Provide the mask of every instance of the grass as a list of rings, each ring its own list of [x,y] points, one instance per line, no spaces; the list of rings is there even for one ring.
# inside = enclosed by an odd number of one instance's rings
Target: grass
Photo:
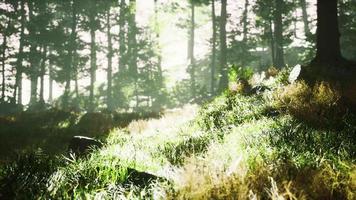
[[[168,112],[159,119],[139,120],[133,121],[126,127],[116,128],[111,131],[103,148],[85,157],[78,158],[69,156],[49,157],[40,153],[29,157],[21,157],[16,161],[1,168],[0,173],[0,198],[18,198],[45,199],[356,199],[356,181],[356,124],[354,115],[346,112],[337,122],[333,121],[332,112],[338,111],[329,97],[335,97],[326,84],[310,89],[302,87],[282,86],[277,83],[271,83],[271,90],[258,95],[246,96],[239,94],[226,93],[198,109],[197,106],[189,106]],[[295,93],[304,95],[303,90],[315,94],[308,106],[316,106],[330,108],[321,121],[317,121],[317,125],[306,116],[302,117],[296,111],[305,105],[297,99],[286,101],[285,97],[276,98],[276,91],[279,95],[281,89],[288,92],[291,99]],[[130,169],[150,173],[159,179],[148,184],[138,184],[131,181]],[[338,123],[337,128],[329,127],[332,123]]]

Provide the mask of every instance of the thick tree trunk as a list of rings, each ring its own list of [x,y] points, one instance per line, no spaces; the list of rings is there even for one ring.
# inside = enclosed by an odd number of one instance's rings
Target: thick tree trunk
[[[188,57],[189,62],[190,60],[190,65],[189,72],[191,80],[191,92],[193,99],[196,95],[196,90],[195,85],[196,87],[195,74],[195,58],[194,54],[195,40],[195,7],[193,3],[191,3],[191,17],[189,33],[190,38],[189,36]]]
[[[311,35],[310,29],[309,26],[308,16],[307,9],[307,5],[306,0],[300,0],[300,4],[302,11],[302,15],[304,26],[304,32],[307,37]]]
[[[315,57],[308,66],[303,67],[301,73],[301,78],[312,84],[318,81],[326,81],[338,85],[340,88],[344,102],[348,104],[351,110],[356,111],[356,84],[355,80],[356,72],[356,63],[345,59],[342,57],[340,47],[340,36],[338,22],[337,0],[317,0],[317,37],[316,42],[317,52]]]
[[[221,92],[228,87],[228,76],[227,57],[227,53],[226,34],[227,12],[227,0],[221,0],[222,5],[221,6],[220,28],[220,74],[221,76],[219,84],[219,92]]]
[[[107,109],[109,110],[113,110],[112,95],[112,63],[113,51],[112,42],[111,27],[110,14],[111,16],[110,10],[110,6],[107,10],[106,17],[107,17],[106,21],[107,25],[107,43],[108,48],[107,57],[108,61],[107,72]]]
[[[317,0],[317,19],[318,17],[317,26],[317,40],[316,44],[317,50],[316,56],[314,62],[332,64],[330,65],[335,65],[341,60],[340,43],[340,36],[338,23],[337,0]]]
[[[211,69],[211,84],[210,89],[211,95],[214,95],[215,93],[215,78],[216,60],[216,46],[217,34],[216,19],[215,4],[215,0],[212,0],[211,6],[212,18],[212,32],[213,30],[212,37],[212,52]]]
[[[284,59],[283,38],[283,31],[282,12],[282,8],[284,3],[283,0],[275,0],[275,5],[274,22],[275,27],[274,32],[275,44],[276,42],[275,49],[275,59],[276,63],[275,67],[279,68],[280,69],[284,67],[285,65]]]

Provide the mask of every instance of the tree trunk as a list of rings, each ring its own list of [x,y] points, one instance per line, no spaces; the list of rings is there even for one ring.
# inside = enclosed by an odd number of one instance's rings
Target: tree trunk
[[[127,65],[126,56],[125,56],[127,51],[126,46],[126,39],[125,41],[126,35],[125,29],[126,13],[126,5],[125,0],[121,0],[120,5],[119,25],[119,73],[121,73],[125,71],[127,71],[126,66]]]
[[[13,96],[16,100],[17,97],[17,102],[18,104],[22,104],[22,76],[23,68],[22,64],[23,60],[23,52],[24,42],[25,34],[24,36],[25,26],[26,15],[25,6],[25,0],[21,0],[21,17],[20,21],[21,21],[20,33],[19,50],[17,59],[16,63],[16,67],[15,84]]]
[[[194,55],[195,33],[195,7],[193,3],[191,3],[191,20],[189,34],[190,38],[189,36],[188,57],[190,64],[189,72],[191,79],[191,92],[193,99],[196,95],[196,90],[195,85],[196,87],[195,74],[195,59]]]
[[[110,12],[110,7],[107,8],[107,14],[106,12],[107,17],[106,21],[107,25],[107,34],[108,50],[107,57],[108,61],[107,74],[107,109],[109,110],[113,110],[112,95],[112,60],[113,54],[112,39],[111,32],[110,17],[111,13]]]
[[[67,109],[68,107],[69,95],[71,88],[72,73],[75,67],[73,60],[74,60],[74,54],[76,53],[76,49],[77,25],[77,17],[76,4],[76,0],[73,0],[72,3],[71,9],[72,13],[71,29],[70,42],[67,48],[68,48],[68,61],[65,73],[66,75],[66,81],[64,93],[63,98],[63,109]]]
[[[219,84],[219,92],[221,92],[228,87],[228,77],[227,58],[227,52],[226,35],[226,31],[227,11],[227,0],[221,0],[222,6],[221,4],[221,9],[220,28],[220,74],[221,76]]]
[[[273,27],[273,23],[271,19],[269,21],[269,32],[268,30],[269,36],[270,47],[271,53],[271,57],[272,65],[275,66],[276,66],[276,62],[275,49],[275,41]]]
[[[212,28],[213,32],[212,37],[212,52],[211,69],[211,85],[210,87],[211,95],[214,95],[215,93],[215,78],[216,60],[216,41],[217,37],[216,22],[215,4],[215,0],[212,0],[212,7],[211,5],[212,13]]]
[[[43,49],[41,65],[40,76],[40,90],[39,101],[42,105],[43,104],[45,103],[44,98],[44,82],[45,70],[46,72],[45,68],[47,59],[47,47],[48,46],[44,45]]]
[[[36,44],[32,43],[31,44],[30,49],[30,53],[31,55],[29,59],[30,67],[30,75],[29,73],[31,84],[30,103],[30,105],[33,105],[37,103],[37,99],[38,77],[38,60],[37,56],[38,52],[37,53],[37,48]],[[32,21],[34,17],[33,12],[33,2],[29,2],[28,4],[29,12],[29,19],[30,23]],[[30,27],[28,31],[29,31],[29,36],[30,36],[33,41],[34,39],[35,33],[33,29],[33,28]]]
[[[282,8],[284,3],[283,0],[275,0],[275,5],[274,22],[275,28],[274,32],[275,44],[276,42],[275,49],[275,59],[276,63],[275,67],[279,68],[280,69],[284,67],[285,65],[284,59],[283,40],[283,31],[282,12]]]
[[[307,37],[311,35],[310,29],[309,26],[308,16],[307,9],[307,5],[306,0],[300,0],[300,4],[302,11],[302,15],[304,26],[304,32]]]
[[[1,99],[0,101],[5,101],[6,81],[5,83],[6,77],[5,71],[6,69],[6,58],[7,42],[7,36],[6,29],[8,28],[5,28],[5,30],[3,34],[3,39],[2,60],[2,67],[1,71],[2,77],[2,84],[1,95]]]
[[[130,10],[128,23],[129,27],[128,40],[128,44],[129,64],[129,68],[130,76],[134,78],[133,79],[135,86],[134,88],[135,92],[134,92],[136,100],[136,109],[138,109],[139,99],[138,82],[138,78],[137,57],[137,40],[136,36],[137,36],[136,15],[136,0],[130,0]]]
[[[316,56],[314,61],[320,63],[330,64],[335,66],[341,59],[340,44],[340,36],[338,23],[337,0],[317,0],[317,19],[318,17],[317,26],[317,40],[316,45],[317,49]]]
[[[88,107],[89,112],[93,112],[95,108],[94,107],[94,85],[96,81],[96,41],[95,37],[96,37],[94,24],[95,18],[95,16],[93,12],[90,16],[90,24],[91,22],[90,29],[90,36],[91,40],[90,45],[90,85],[89,104],[89,109]]]
[[[51,103],[52,103],[53,99],[53,62],[51,58],[49,61],[49,73],[48,71],[49,79],[49,95],[48,102]],[[52,53],[50,50],[49,55],[53,54]]]
[[[160,43],[160,36],[158,15],[157,0],[154,0],[154,14],[155,12],[154,18],[155,30],[156,34],[156,38],[158,45],[158,63],[157,67],[158,73],[158,82],[161,87],[163,84],[162,60],[162,55]]]
[[[245,0],[244,10],[243,15],[243,40],[245,44],[247,40],[248,27],[247,29],[248,21],[248,14],[249,0]]]

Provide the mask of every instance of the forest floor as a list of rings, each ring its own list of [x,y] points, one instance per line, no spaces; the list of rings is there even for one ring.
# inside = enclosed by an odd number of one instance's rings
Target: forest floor
[[[132,121],[127,127],[112,129],[105,141],[104,147],[84,157],[77,157],[72,155],[52,157],[39,152],[28,153],[20,156],[16,162],[2,167],[0,171],[0,199],[138,199],[356,199],[356,118],[352,113],[346,112],[339,116],[344,107],[337,105],[338,96],[335,91],[326,84],[321,84],[314,88],[310,88],[303,83],[285,84],[281,77],[262,83],[269,89],[244,93],[236,87],[202,106],[187,105],[183,108],[169,111],[159,118]]]

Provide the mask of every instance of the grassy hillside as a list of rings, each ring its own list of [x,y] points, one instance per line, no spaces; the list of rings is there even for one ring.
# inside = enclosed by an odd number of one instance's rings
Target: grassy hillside
[[[49,157],[40,152],[24,154],[16,162],[2,167],[0,173],[0,199],[7,199],[108,199],[356,199],[356,181],[356,118],[339,101],[337,92],[326,84],[322,83],[311,89],[303,83],[297,83],[290,85],[283,85],[281,79],[275,79],[265,83],[270,89],[257,94],[247,93],[239,86],[199,108],[195,106],[187,106],[181,109],[168,112],[159,119],[143,120],[134,121],[125,128],[118,128],[111,131],[103,148],[85,157],[80,158],[73,156]]]

